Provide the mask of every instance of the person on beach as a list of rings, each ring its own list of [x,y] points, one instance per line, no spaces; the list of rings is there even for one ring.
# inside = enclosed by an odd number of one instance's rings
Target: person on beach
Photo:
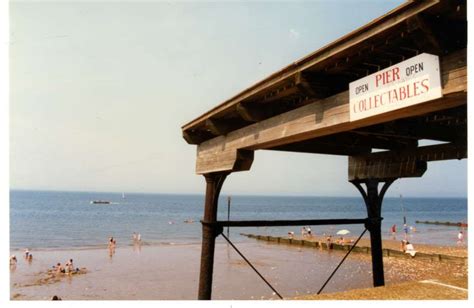
[[[406,240],[402,240],[401,243],[401,251],[405,253],[406,251],[406,245],[407,241]]]
[[[312,232],[311,227],[308,226],[307,229],[307,233],[309,237],[312,237]]]
[[[326,239],[327,248],[330,249],[332,249],[333,248],[332,237],[330,234]]]
[[[301,236],[304,238],[306,235],[306,227],[302,227],[301,232]]]
[[[294,234],[294,232],[293,231],[289,231],[288,233],[288,237],[291,238],[293,238]]]
[[[15,255],[11,255],[13,256],[10,256],[10,270],[12,273],[16,270],[17,266],[17,259]]]
[[[417,251],[416,251],[411,243],[407,241],[406,244],[406,248],[405,253],[409,254],[413,257],[414,257]]]
[[[393,224],[390,230],[390,231],[393,237],[394,235],[395,237],[396,231],[396,224]]]
[[[462,244],[464,240],[464,235],[462,229],[460,232],[459,230],[458,237],[458,242],[457,242],[458,244]]]
[[[29,254],[27,259],[28,263],[31,263],[33,260],[33,256],[31,253]]]
[[[406,241],[408,237],[408,228],[407,224],[404,224],[403,231],[404,229],[405,239]]]
[[[137,240],[137,235],[134,231],[132,237],[133,242],[136,242]]]
[[[64,273],[65,273],[65,271],[62,265],[60,265],[62,264],[58,262],[56,266],[57,267],[52,267],[55,269],[55,273],[59,275],[59,274]]]
[[[109,257],[112,258],[112,256],[113,256],[115,252],[116,242],[114,238],[110,236],[108,245],[109,253]]]
[[[29,256],[29,252],[30,253],[28,249],[25,249],[24,255],[25,253],[25,259],[28,259]]]
[[[68,273],[73,273],[74,271],[73,259],[68,259],[70,260],[66,262],[65,268],[65,272]]]

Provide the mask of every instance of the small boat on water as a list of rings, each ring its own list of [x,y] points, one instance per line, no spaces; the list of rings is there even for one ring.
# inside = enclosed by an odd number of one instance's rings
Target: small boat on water
[[[93,204],[109,204],[112,202],[105,200],[94,200],[89,203]]]

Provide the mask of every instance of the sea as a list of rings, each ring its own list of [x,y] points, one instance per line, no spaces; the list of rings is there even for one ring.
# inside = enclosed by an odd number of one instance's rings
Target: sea
[[[117,240],[117,245],[131,245],[132,233],[140,233],[144,245],[170,245],[182,243],[199,243],[201,239],[201,220],[203,212],[204,195],[124,193],[73,192],[11,190],[10,195],[10,246],[11,250],[24,249],[59,249],[105,247],[110,236]],[[227,220],[229,214],[231,220],[327,219],[332,218],[365,218],[367,214],[362,198],[354,197],[247,196],[237,195],[231,197],[230,207],[226,195],[219,199],[218,220]],[[385,197],[383,204],[382,214],[383,218],[382,231],[384,238],[391,238],[390,227],[395,224],[400,235],[403,231],[404,216],[409,227],[409,237],[416,243],[443,245],[455,245],[460,227],[416,223],[416,221],[467,222],[467,198],[393,198]],[[229,231],[230,239],[236,242],[255,241],[240,234],[245,233],[285,236],[291,231],[298,235],[302,227],[231,227]],[[339,230],[345,229],[350,232],[348,236],[357,237],[365,228],[360,225],[335,225],[333,226],[311,226],[313,233],[317,235],[328,234],[335,236]],[[92,204],[91,200],[109,200],[111,204]]]

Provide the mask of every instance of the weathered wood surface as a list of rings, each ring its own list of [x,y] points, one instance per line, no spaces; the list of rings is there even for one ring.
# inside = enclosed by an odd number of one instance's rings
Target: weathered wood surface
[[[196,173],[201,174],[220,171],[234,171],[249,170],[239,168],[237,151],[242,149],[251,151],[285,145],[313,138],[320,137],[399,119],[421,115],[431,112],[443,110],[467,104],[467,64],[466,49],[443,57],[440,64],[442,76],[443,94],[442,98],[396,110],[372,117],[350,122],[349,115],[349,93],[346,91],[325,99],[319,100],[299,108],[231,132],[224,136],[219,136],[200,144],[197,149]],[[246,168],[249,164],[244,164]]]
[[[427,162],[432,161],[455,159],[462,159],[467,157],[467,145],[444,144],[440,144],[399,151],[389,151],[366,154],[367,155],[349,156],[349,181],[369,179],[377,179],[381,180],[394,178],[415,177],[421,177],[427,169]]]
[[[335,56],[343,53],[362,44],[368,40],[375,37],[388,30],[406,22],[421,12],[440,3],[440,0],[426,0],[424,1],[407,1],[394,10],[351,32],[337,40],[302,59],[293,63],[233,97],[202,115],[194,120],[186,124],[181,128],[185,130],[191,129],[211,118],[260,93],[267,89],[275,87],[283,81],[304,71],[331,59]]]

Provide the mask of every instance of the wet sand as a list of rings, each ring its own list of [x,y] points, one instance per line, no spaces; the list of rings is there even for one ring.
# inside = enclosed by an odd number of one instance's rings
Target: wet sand
[[[144,299],[165,300],[196,300],[199,274],[200,244],[187,245],[168,245],[135,247],[131,246],[117,247],[115,254],[110,258],[108,249],[44,250],[31,251],[35,258],[31,264],[20,257],[17,267],[11,274],[11,298],[19,300],[48,300],[54,295],[58,295],[64,300],[90,299],[99,300],[107,299],[114,300],[126,299],[133,300]],[[238,247],[262,274],[285,298],[316,293],[343,256],[342,252],[317,250],[275,245],[264,243],[236,243]],[[214,276],[213,299],[278,299],[275,295],[230,246],[219,240],[216,249]],[[349,258],[336,276],[326,288],[327,293],[351,289],[370,287],[371,281],[369,258]],[[39,282],[45,275],[45,271],[58,262],[64,263],[68,258],[73,258],[76,267],[86,267],[87,274],[65,277],[47,282]],[[20,252],[12,252],[19,256]]]
[[[140,246],[119,246],[111,257],[107,248],[60,250],[33,250],[34,259],[31,264],[21,257],[21,252],[13,251],[20,258],[16,269],[11,272],[11,298],[18,300],[48,300],[55,294],[66,300],[92,299],[97,300],[148,300],[195,300],[197,296],[197,288],[199,276],[200,244],[178,244],[174,245]],[[286,298],[292,298],[307,294],[315,294],[319,289],[344,255],[346,251],[323,250],[312,248],[256,241],[237,243],[237,246],[262,274]],[[219,240],[216,249],[213,291],[213,299],[241,300],[264,299],[279,299],[229,245]],[[459,264],[400,258],[384,258],[386,285],[392,285],[417,280],[455,278],[467,281],[467,264]],[[370,288],[372,284],[370,254],[351,254],[322,293],[340,292],[355,289]],[[63,263],[70,258],[74,258],[75,266],[88,269],[86,274],[44,281],[45,272],[58,262]],[[420,251],[435,251],[441,253],[468,254],[465,247],[442,247],[422,245],[415,247]],[[384,247],[398,244],[398,241],[384,241]]]

